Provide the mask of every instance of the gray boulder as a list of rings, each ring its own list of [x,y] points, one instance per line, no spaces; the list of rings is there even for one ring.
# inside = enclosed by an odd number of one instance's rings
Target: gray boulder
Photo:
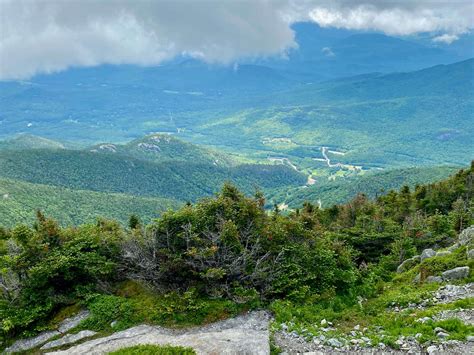
[[[445,339],[449,337],[449,334],[444,332],[439,332],[438,334],[437,332],[437,337],[443,339]]]
[[[474,249],[470,249],[472,250],[467,250],[467,256],[468,260],[473,259],[474,259]]]
[[[65,345],[74,343],[85,338],[93,336],[97,334],[96,332],[88,330],[84,330],[74,334],[68,334],[61,338],[47,343],[40,348],[43,350],[49,349]]]
[[[421,274],[419,273],[418,273],[413,280],[413,283],[420,283],[421,278]]]
[[[442,273],[442,277],[444,281],[447,281],[461,279],[468,277],[470,270],[471,269],[467,266],[462,266],[464,267],[459,267],[449,270],[446,271]]]
[[[432,249],[424,249],[422,253],[420,259],[421,262],[425,260],[426,259],[436,256],[437,252]]]
[[[474,237],[474,225],[463,230],[459,236],[459,244],[462,246],[470,244],[473,241]]]
[[[439,283],[443,282],[443,281],[442,277],[438,276],[428,276],[425,281],[428,283]]]
[[[340,347],[344,345],[337,339],[335,338],[331,338],[327,340],[327,342],[330,346],[335,347]]]
[[[397,269],[397,273],[401,273],[406,271],[417,265],[420,261],[420,256],[418,255],[414,256],[414,257],[407,259],[400,264]]]
[[[437,257],[445,256],[451,254],[451,251],[447,250],[445,251],[438,251],[436,254]]]

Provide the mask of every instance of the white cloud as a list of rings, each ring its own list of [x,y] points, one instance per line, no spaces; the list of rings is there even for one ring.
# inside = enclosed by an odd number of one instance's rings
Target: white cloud
[[[228,63],[241,56],[261,56],[284,52],[295,45],[293,32],[281,13],[282,5],[287,6],[285,1],[219,1],[207,0],[149,1],[115,0],[108,1],[78,0],[73,1],[59,0],[54,1],[36,0],[0,0],[0,78],[27,78],[39,72],[53,72],[73,66],[91,66],[103,63],[124,64],[154,65],[180,54],[187,54],[211,62]]]
[[[459,36],[451,34],[442,34],[444,35],[437,36],[432,39],[433,42],[443,43],[448,44],[450,44],[455,41],[459,39]]]
[[[419,32],[434,32],[446,34],[439,41],[453,39],[473,27],[474,8],[470,0],[444,2],[421,0],[412,1],[358,0],[231,0],[227,1],[209,0],[20,0],[0,0],[0,79],[26,78],[39,73],[47,73],[61,70],[74,66],[91,66],[105,63],[122,64],[155,65],[184,53],[212,63],[231,63],[241,57],[283,54],[291,47],[295,47],[294,34],[290,27],[293,21],[311,20],[324,27],[335,27],[351,29],[374,30],[396,35],[407,35]]]
[[[323,47],[321,51],[325,56],[330,57],[334,57],[335,55],[335,54],[330,47]]]
[[[315,3],[309,11],[309,18],[323,27],[332,27],[359,30],[372,30],[381,31],[390,35],[409,35],[421,32],[436,32],[443,31],[453,35],[463,33],[473,27],[474,19],[474,6],[472,1],[457,1],[445,2],[420,0],[414,1],[386,1],[382,0],[376,1],[355,1],[333,0],[332,2],[322,3]]]

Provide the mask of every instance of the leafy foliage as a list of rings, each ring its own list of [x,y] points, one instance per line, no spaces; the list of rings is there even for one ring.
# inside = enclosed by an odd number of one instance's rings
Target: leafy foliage
[[[52,220],[46,219],[40,212],[34,229],[20,225],[10,231],[7,241],[7,245],[0,258],[2,294],[0,306],[1,326],[3,334],[14,334],[18,329],[27,328],[32,324],[45,319],[53,311],[76,300],[82,296],[103,287],[104,283],[115,280],[116,262],[120,250],[119,243],[122,233],[118,224],[106,221],[100,221],[95,225],[84,225],[77,229],[62,229]]]
[[[468,264],[464,247],[446,256],[428,260],[396,278],[393,272],[399,263],[427,247],[439,248],[452,242],[457,232],[474,223],[473,198],[474,163],[469,169],[461,170],[445,181],[417,187],[412,191],[408,186],[372,200],[361,194],[347,204],[321,209],[309,203],[289,215],[282,215],[277,208],[272,214],[264,210],[265,201],[260,191],[252,198],[246,196],[231,184],[226,184],[218,195],[164,214],[153,223],[145,226],[136,215],[129,219],[129,229],[125,229],[115,222],[99,219],[97,223],[71,228],[62,228],[39,212],[34,227],[19,225],[11,229],[0,229],[0,308],[2,337],[10,339],[24,332],[44,329],[60,308],[79,303],[89,308],[93,315],[81,326],[110,332],[113,320],[118,330],[142,322],[170,325],[189,325],[218,320],[242,311],[270,304],[278,320],[300,320],[300,326],[327,316],[344,322],[351,317],[358,320],[371,319],[377,323],[385,322],[392,333],[387,342],[400,334],[411,333],[400,328],[409,327],[420,330],[422,326],[414,325],[414,318],[381,314],[380,310],[390,306],[389,301],[407,304],[423,298],[433,286],[428,284],[413,285],[411,281],[417,272],[427,275],[439,274],[443,269]],[[456,323],[446,324],[456,339],[472,330]],[[371,299],[362,309],[360,296]]]

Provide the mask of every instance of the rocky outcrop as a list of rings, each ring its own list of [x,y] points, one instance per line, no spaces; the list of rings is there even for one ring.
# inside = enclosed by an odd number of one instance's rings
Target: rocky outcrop
[[[255,312],[206,326],[184,330],[173,330],[155,326],[141,325],[113,334],[109,336],[88,341],[65,350],[49,353],[66,355],[83,354],[106,354],[121,348],[142,344],[170,345],[191,347],[199,354],[245,354],[266,355],[270,353],[269,342],[269,332],[268,327],[270,316],[265,312]]]
[[[90,313],[89,311],[85,310],[83,310],[76,315],[70,318],[68,318],[61,322],[57,330],[61,333],[65,333],[79,325],[79,323],[89,317]]]
[[[458,267],[450,270],[445,271],[442,273],[442,277],[444,281],[456,280],[465,278],[469,276],[470,269],[467,265],[462,267]]]
[[[82,311],[75,316],[66,319],[60,323],[57,330],[47,331],[43,332],[36,336],[31,338],[23,339],[17,341],[12,345],[6,349],[5,348],[5,353],[11,353],[30,350],[39,346],[43,344],[54,337],[62,335],[78,325],[82,320],[86,319],[89,315],[89,311]]]
[[[83,339],[96,335],[97,333],[93,331],[88,330],[84,330],[74,334],[68,334],[61,338],[56,340],[51,341],[43,345],[41,348],[43,350],[51,349],[57,347],[66,345],[71,344]]]
[[[472,243],[474,239],[474,225],[467,228],[465,229],[460,233],[458,242],[460,246],[468,245]]]
[[[427,259],[432,257],[436,256],[437,252],[432,249],[424,249],[420,257],[420,261],[422,262]]]
[[[400,264],[397,269],[397,273],[401,273],[406,271],[417,265],[419,262],[420,264],[420,256],[418,255],[414,256],[414,257],[407,259]]]
[[[26,339],[22,339],[17,341],[11,346],[5,349],[5,353],[10,354],[8,353],[13,353],[22,351],[26,351],[37,347],[44,343],[50,339],[61,334],[59,331],[53,330],[55,331],[48,331],[40,333],[38,336]]]
[[[437,300],[436,303],[449,303],[453,302],[457,300],[469,298],[474,297],[474,283],[470,283],[465,285],[446,285],[441,287],[435,292],[434,297]]]

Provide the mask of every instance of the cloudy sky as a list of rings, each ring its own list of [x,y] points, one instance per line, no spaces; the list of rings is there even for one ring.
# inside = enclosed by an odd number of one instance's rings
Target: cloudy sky
[[[474,27],[474,6],[472,0],[447,0],[443,1],[419,0],[259,0],[161,0],[154,1],[138,0],[0,0],[0,79],[18,79],[27,78],[37,73],[55,72],[73,66],[90,66],[107,63],[112,64],[125,64],[155,65],[184,53],[212,63],[229,63],[238,58],[252,56],[279,55],[296,46],[290,24],[300,21],[312,21],[324,27],[379,31],[390,35],[407,36],[419,33],[431,33],[433,42],[450,44]]]

